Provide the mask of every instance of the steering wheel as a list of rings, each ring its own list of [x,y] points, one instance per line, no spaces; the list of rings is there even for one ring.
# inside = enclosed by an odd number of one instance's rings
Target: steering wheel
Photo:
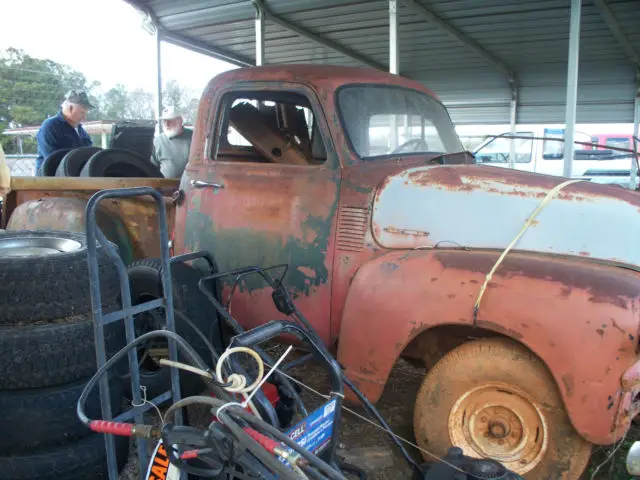
[[[414,149],[409,151],[415,152],[421,150],[428,151],[428,146],[424,139],[420,138],[413,138],[403,143],[391,152],[392,154],[404,152],[407,147],[411,145],[415,145]]]

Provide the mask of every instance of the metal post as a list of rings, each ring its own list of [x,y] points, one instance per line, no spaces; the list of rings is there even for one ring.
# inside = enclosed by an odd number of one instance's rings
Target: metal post
[[[632,191],[636,189],[636,185],[638,173],[638,151],[636,150],[639,146],[637,141],[634,138],[631,143],[631,147],[634,151],[631,160],[629,187]],[[634,118],[633,135],[636,139],[639,137],[640,111],[640,69],[637,73],[637,90],[634,105]]]
[[[160,120],[163,110],[162,87],[162,75],[161,52],[161,45],[162,37],[159,29],[156,25],[155,35],[156,43],[156,70],[157,78],[156,93],[156,97],[157,105],[156,103],[157,113],[156,117],[158,120],[158,132],[162,132],[162,123]]]
[[[15,138],[17,139],[18,153],[21,155],[23,155],[23,140],[21,136],[19,135]]]
[[[397,0],[389,0],[389,48],[390,52],[389,61],[389,71],[393,74],[399,74],[399,54],[398,23],[397,6],[398,8]]]
[[[564,155],[563,176],[569,178],[572,176],[572,164],[575,150],[574,141],[578,80],[578,73],[581,12],[582,0],[571,0],[570,37],[569,41],[568,64],[567,89],[566,98],[566,114],[564,144]]]
[[[265,60],[264,49],[264,10],[259,2],[254,2],[254,6],[256,10],[255,26],[256,60],[256,66],[263,65]]]
[[[397,0],[389,0],[389,72],[393,74],[399,74],[399,50],[398,31]],[[391,150],[395,150],[398,146],[398,118],[395,114],[391,114],[390,132]]]
[[[101,134],[101,148],[103,149],[107,149],[107,137],[106,132],[102,131]]]
[[[513,138],[516,134],[517,112],[517,88],[515,82],[515,77],[512,73],[509,78],[509,82],[511,89],[510,114],[510,129],[511,135]],[[509,161],[509,168],[514,169],[515,167],[515,157],[516,153],[515,146],[515,139],[511,138],[510,142]]]

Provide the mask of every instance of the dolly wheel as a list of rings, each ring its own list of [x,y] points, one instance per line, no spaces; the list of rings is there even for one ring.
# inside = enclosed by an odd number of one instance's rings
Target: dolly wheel
[[[530,478],[578,479],[588,464],[592,445],[579,436],[571,424],[553,378],[544,364],[527,349],[513,341],[493,338],[463,344],[445,355],[428,373],[418,393],[414,414],[414,426],[417,442],[423,449],[443,456],[451,445],[461,447],[466,455],[481,458],[492,458],[504,464],[507,468]],[[427,454],[424,459],[431,460]]]

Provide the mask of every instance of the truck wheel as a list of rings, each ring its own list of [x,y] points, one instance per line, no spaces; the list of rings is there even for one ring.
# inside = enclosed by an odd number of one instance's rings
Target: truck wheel
[[[79,175],[83,177],[122,177],[145,178],[163,178],[161,171],[148,159],[146,159],[136,152],[122,149],[107,149],[98,152],[89,159]]]
[[[102,149],[98,147],[86,146],[88,147],[82,147],[76,148],[67,153],[62,159],[56,171],[56,176],[61,177],[78,177],[87,161],[96,153]]]
[[[51,388],[23,390],[0,392],[0,410],[3,415],[3,433],[0,437],[0,452],[11,454],[26,452],[50,447],[89,436],[92,432],[77,419],[76,404],[87,382],[84,378],[78,382]],[[120,412],[124,389],[123,383],[120,379],[110,376],[110,394],[112,413],[114,417]],[[85,410],[89,418],[101,418],[99,391],[97,387],[90,392],[87,400]]]
[[[96,358],[94,342],[94,329],[92,319],[83,316],[67,322],[58,320],[42,325],[12,326],[0,326],[0,390],[36,389],[71,383],[90,376],[96,371]],[[119,321],[104,326],[105,341],[107,356],[111,356],[125,345],[124,325]]]
[[[13,325],[33,324],[38,321],[49,321],[83,315],[88,315],[92,312],[87,261],[86,236],[82,233],[37,230],[33,231],[9,231],[0,235],[0,324]],[[105,310],[113,306],[119,297],[120,291],[117,270],[102,247],[98,246],[97,250],[102,302]]]
[[[218,348],[214,333],[217,319],[212,306],[198,288],[198,282],[201,277],[197,270],[185,264],[174,264],[172,268],[174,309],[181,312]],[[162,286],[160,274],[161,262],[156,259],[145,259],[133,263],[129,268],[129,275],[132,301],[134,305],[162,297]],[[159,365],[153,357],[152,348],[161,350],[167,347],[166,342],[159,342],[159,345],[147,345],[138,350],[140,366],[141,384],[146,386],[148,398],[158,395],[170,388],[170,369]],[[194,330],[179,315],[175,315],[176,332],[181,336],[198,352],[205,362],[212,366],[211,354]],[[145,312],[136,316],[134,321],[137,335],[153,330],[164,328],[166,321],[163,311],[159,308],[157,311]],[[181,372],[180,376],[183,396],[192,395],[203,391],[205,387],[201,378],[193,374]]]
[[[16,455],[0,456],[0,471],[2,480],[65,480],[108,479],[104,434],[92,434],[78,441],[67,443],[50,449],[34,451]],[[128,458],[129,450],[129,437],[115,436],[115,444],[118,470],[121,470]]]
[[[43,161],[38,173],[39,176],[43,176],[52,177],[56,176],[56,172],[59,165],[63,157],[72,149],[60,149],[53,152],[46,157]]]
[[[526,348],[510,340],[493,338],[467,343],[449,352],[428,373],[418,393],[414,414],[414,428],[418,444],[427,451],[443,456],[451,445],[459,446],[469,456],[495,459],[514,471],[529,478],[577,479],[586,467],[591,453],[591,444],[580,437],[571,424],[553,378],[543,363]]]

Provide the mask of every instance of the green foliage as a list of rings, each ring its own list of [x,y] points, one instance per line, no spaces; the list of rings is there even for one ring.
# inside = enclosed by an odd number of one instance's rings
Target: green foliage
[[[38,125],[47,118],[57,113],[67,91],[73,88],[86,90],[94,107],[87,115],[87,121],[104,120],[149,120],[155,118],[155,94],[139,89],[128,91],[124,85],[119,84],[103,93],[99,93],[101,84],[96,81],[89,83],[84,75],[68,66],[46,59],[37,59],[16,48],[9,48],[0,52],[0,141],[6,153],[18,153],[18,146],[16,138],[2,135],[4,129],[25,126]],[[169,80],[163,88],[163,102],[165,106],[171,105],[184,112],[186,123],[194,123],[199,99],[199,92],[189,92],[175,80]],[[23,153],[36,153],[36,140],[24,137],[23,142]]]

